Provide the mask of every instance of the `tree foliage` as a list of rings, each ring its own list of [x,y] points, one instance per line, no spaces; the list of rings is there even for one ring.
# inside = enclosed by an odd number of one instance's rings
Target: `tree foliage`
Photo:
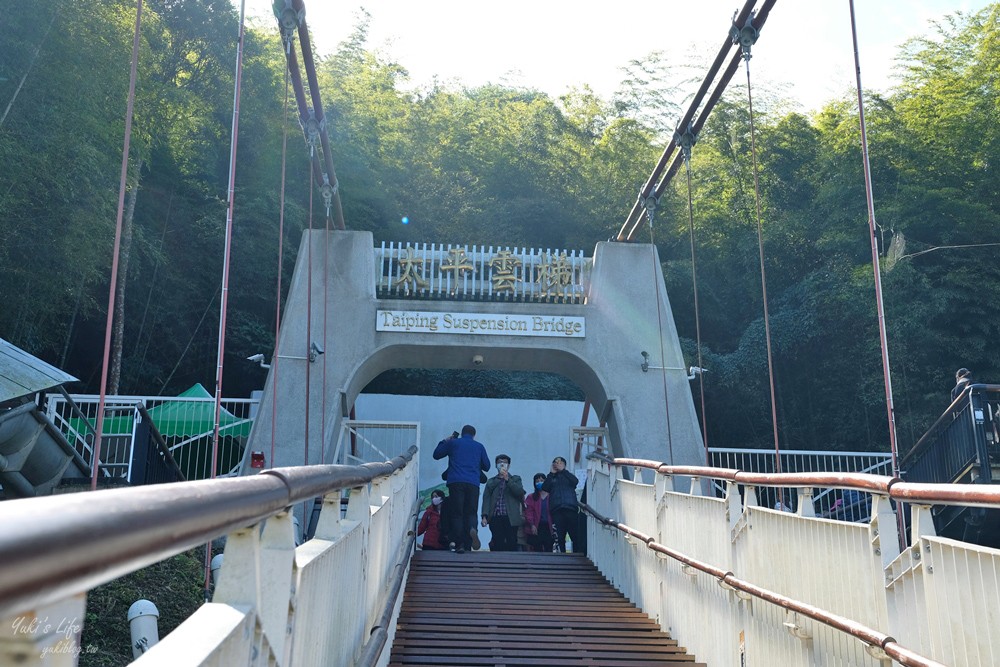
[[[624,66],[621,89],[609,100],[583,86],[555,100],[541,91],[497,85],[467,88],[439,83],[414,91],[405,66],[368,47],[364,16],[351,37],[318,68],[347,224],[384,240],[589,249],[616,233],[675,123],[688,69],[655,53]],[[931,38],[911,40],[900,52],[901,83],[895,90],[866,99],[878,241],[900,442],[912,443],[944,407],[953,369],[968,365],[984,381],[1000,378],[1000,268],[997,263],[1000,142],[1000,9],[993,5],[975,14],[954,14],[937,25]],[[135,5],[119,0],[89,3],[49,0],[32,5],[8,3],[0,43],[0,335],[82,378],[81,391],[98,389]],[[856,100],[835,99],[813,114],[792,113],[766,95],[754,121],[780,442],[784,448],[886,449],[887,426]],[[226,0],[153,0],[145,5],[132,158],[136,205],[127,284],[121,390],[136,393],[171,393],[214,378],[237,28],[235,10]],[[691,164],[693,218],[710,445],[768,446],[772,438],[757,231],[757,201],[746,92],[735,88],[720,102],[700,135]],[[310,217],[309,165],[293,103],[287,104],[283,48],[274,29],[254,28],[246,36],[224,392],[243,395],[262,379],[243,357],[273,349],[279,273],[286,290],[302,229],[326,226],[317,194]],[[673,309],[689,364],[697,361],[686,176],[682,169],[661,201],[655,233]],[[380,390],[452,385],[497,395],[526,389],[545,397],[575,395],[550,377],[483,377],[446,382],[420,371],[400,371],[378,378]],[[278,252],[282,166],[285,179],[281,265]]]

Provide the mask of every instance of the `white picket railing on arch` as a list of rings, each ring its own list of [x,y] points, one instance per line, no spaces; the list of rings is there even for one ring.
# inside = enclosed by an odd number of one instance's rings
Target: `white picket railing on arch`
[[[400,455],[412,446],[420,446],[420,422],[412,422],[365,420],[342,420],[341,429],[330,463],[354,465],[361,463],[386,461]]]

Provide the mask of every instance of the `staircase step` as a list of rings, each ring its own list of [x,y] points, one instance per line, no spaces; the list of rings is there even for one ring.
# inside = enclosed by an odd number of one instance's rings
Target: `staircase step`
[[[462,553],[419,551],[413,557],[390,657],[390,667],[443,665],[480,666],[544,666],[582,665],[606,667],[670,666],[699,667],[692,656],[653,621],[612,586],[585,556],[569,554],[472,552]]]

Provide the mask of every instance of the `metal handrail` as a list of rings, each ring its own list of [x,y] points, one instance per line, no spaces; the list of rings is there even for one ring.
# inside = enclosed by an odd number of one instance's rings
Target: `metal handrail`
[[[58,389],[70,407],[72,413],[82,420],[85,426],[89,429],[92,434],[96,434],[96,427],[91,423],[89,419],[62,385],[59,385]],[[77,462],[79,467],[82,463],[82,467],[89,470],[92,469],[92,462],[88,462],[72,443],[70,443],[75,454],[74,458]],[[101,468],[105,467],[98,460],[98,467]],[[84,449],[88,446],[84,437]]]
[[[706,573],[716,578],[721,586],[743,592],[793,612],[798,613],[850,635],[870,646],[881,650],[901,664],[916,667],[944,667],[942,664],[920,655],[898,643],[895,638],[844,617],[755,585],[736,577],[733,573],[692,558],[680,552],[654,541],[654,537],[645,534],[615,520],[605,517],[582,501],[579,506],[602,524],[617,529],[628,536],[644,543],[648,549],[679,561],[687,566]]]
[[[789,488],[803,488],[826,487],[857,490],[885,495],[895,500],[928,505],[952,505],[986,507],[1000,507],[1000,485],[978,485],[915,483],[905,482],[896,477],[881,476],[862,473],[757,473],[731,469],[694,466],[674,466],[650,460],[626,458],[612,458],[590,455],[613,466],[650,469],[664,475],[677,475],[725,480],[748,486],[765,486]]]
[[[0,618],[32,606],[38,607],[77,594],[231,532],[255,524],[282,511],[296,503],[347,488],[362,486],[405,467],[414,457],[418,448],[414,447],[386,463],[369,463],[357,466],[321,465],[280,468],[264,471],[253,477],[192,481],[0,502],[0,523],[4,528],[0,542]]]
[[[946,422],[953,419],[953,415],[959,408],[960,403],[968,403],[974,390],[980,390],[996,392],[1000,392],[1000,385],[994,384],[977,384],[969,384],[962,393],[950,404],[936,421],[901,459],[899,464],[902,466],[929,447],[934,433]]]
[[[164,463],[177,477],[179,481],[186,481],[186,477],[176,462],[168,446],[145,407],[140,403],[136,407],[140,415],[149,425],[150,435],[155,444],[158,451],[163,457]]]

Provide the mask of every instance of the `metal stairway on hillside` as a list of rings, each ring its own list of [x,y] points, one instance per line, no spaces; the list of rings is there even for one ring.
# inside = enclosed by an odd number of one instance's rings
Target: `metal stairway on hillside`
[[[421,551],[414,554],[390,657],[389,666],[439,665],[486,666],[522,665],[628,667],[648,665],[697,667],[698,663],[651,619],[617,591],[585,556],[563,554],[475,552],[465,553]]]
[[[31,497],[50,494],[65,476],[84,479],[90,475],[88,465],[62,434],[38,407],[37,396],[78,379],[28,353],[5,340],[0,339],[0,484],[5,498]]]
[[[992,485],[997,483],[1000,469],[1000,385],[975,383],[967,386],[909,451],[900,460],[901,477],[907,482],[926,483],[952,483],[978,485]],[[953,506],[935,505],[931,511],[938,535],[993,548],[1000,548],[1000,509],[970,506]]]
[[[85,479],[90,475],[87,464],[61,433],[33,402],[26,403],[0,411],[0,483],[7,498],[30,497],[50,494],[66,477]]]

